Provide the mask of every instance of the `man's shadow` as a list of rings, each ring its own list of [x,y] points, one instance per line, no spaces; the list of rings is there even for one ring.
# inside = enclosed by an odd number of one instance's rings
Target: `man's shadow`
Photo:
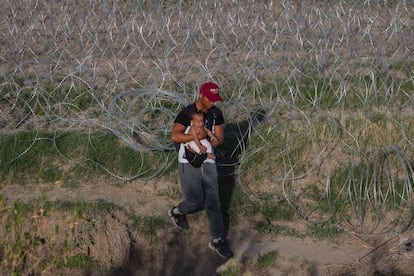
[[[249,139],[255,128],[263,122],[266,118],[266,111],[261,107],[251,112],[248,119],[240,122],[226,123],[225,128],[225,135],[224,143],[218,148],[216,152],[218,167],[218,174],[220,191],[221,207],[223,212],[226,232],[229,230],[231,201],[236,183],[236,170],[239,165],[240,157],[241,153],[249,146]]]

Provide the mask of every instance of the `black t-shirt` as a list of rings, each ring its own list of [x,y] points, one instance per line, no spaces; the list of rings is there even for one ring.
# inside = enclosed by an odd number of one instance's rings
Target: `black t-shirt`
[[[212,130],[213,126],[216,125],[220,125],[224,124],[224,119],[223,114],[221,110],[215,106],[211,107],[205,114],[204,112],[204,123],[205,127],[211,130]],[[190,115],[195,112],[197,111],[196,104],[194,103],[187,106],[183,109],[181,111],[177,116],[174,122],[175,123],[179,123],[187,127],[191,125],[191,119]]]

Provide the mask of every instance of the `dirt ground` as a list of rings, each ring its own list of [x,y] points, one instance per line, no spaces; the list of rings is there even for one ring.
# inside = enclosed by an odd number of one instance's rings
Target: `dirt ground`
[[[134,254],[130,254],[128,264],[110,272],[105,275],[216,275],[221,272],[232,271],[236,275],[413,275],[414,271],[410,264],[414,257],[414,251],[411,251],[411,233],[397,234],[385,234],[375,237],[369,236],[363,237],[349,233],[333,241],[268,235],[255,231],[253,225],[242,221],[234,226],[230,226],[228,238],[235,255],[234,259],[226,260],[219,257],[207,247],[209,237],[207,220],[201,214],[198,218],[188,217],[191,227],[190,231],[183,231],[172,226],[166,233],[166,240],[174,236],[177,242],[176,248],[168,253],[172,256],[157,256],[157,244],[140,243]],[[2,187],[0,191],[6,201],[20,200],[27,201],[39,197],[42,190],[47,189],[48,200],[80,200],[93,201],[101,199],[111,202],[139,215],[150,215],[164,217],[168,222],[167,209],[179,201],[178,184],[159,179],[149,181],[137,180],[119,185],[114,185],[108,180],[83,184],[77,188],[67,188],[61,183],[56,183],[53,187],[10,185]],[[256,259],[270,252],[278,252],[275,264],[264,269],[257,269]],[[112,221],[111,231],[122,239],[122,233],[126,231],[125,227],[116,226],[117,220],[106,219],[105,225]],[[107,246],[94,251],[96,256],[116,245],[108,242]],[[145,254],[145,250],[151,253],[152,257],[147,258],[139,257]],[[142,264],[152,258],[152,265]],[[176,198],[167,196],[176,193]],[[92,271],[87,275],[95,275]],[[133,260],[138,258],[142,261]]]

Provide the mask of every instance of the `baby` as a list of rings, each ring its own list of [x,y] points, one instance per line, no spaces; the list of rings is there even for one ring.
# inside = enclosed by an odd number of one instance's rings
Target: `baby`
[[[205,138],[200,140],[198,138],[199,133],[204,137],[210,137],[210,141],[217,140],[217,137],[208,129],[204,125],[204,116],[202,112],[195,112],[191,114],[191,125],[186,129],[186,133],[191,134],[195,138],[191,141],[185,144],[185,146],[189,145],[193,150],[199,154],[207,154],[207,158],[212,159],[216,158],[213,152],[212,146],[209,140]]]

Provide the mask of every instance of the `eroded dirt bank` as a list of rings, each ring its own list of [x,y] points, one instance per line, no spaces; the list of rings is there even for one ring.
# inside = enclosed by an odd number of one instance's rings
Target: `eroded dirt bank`
[[[183,231],[172,226],[166,213],[169,207],[178,200],[179,195],[174,192],[176,183],[161,182],[157,181],[151,182],[135,181],[124,186],[113,185],[103,182],[86,183],[75,189],[67,188],[57,185],[47,190],[48,201],[83,201],[92,202],[100,200],[111,203],[122,208],[98,214],[86,214],[80,220],[73,213],[56,210],[37,220],[37,236],[44,238],[46,244],[63,244],[65,240],[78,245],[70,252],[64,252],[68,256],[81,253],[89,256],[101,263],[101,268],[94,269],[51,268],[50,272],[80,273],[86,275],[215,275],[220,271],[233,272],[235,276],[247,273],[267,275],[366,275],[410,275],[413,271],[409,263],[414,256],[410,247],[403,247],[404,243],[410,240],[410,232],[403,235],[384,234],[380,236],[360,237],[350,234],[345,234],[334,241],[297,238],[260,233],[254,230],[254,223],[242,220],[236,225],[231,225],[229,231],[229,239],[236,256],[230,260],[222,259],[208,248],[208,226],[204,213],[188,217],[192,228],[188,231]],[[18,200],[29,202],[39,198],[45,187],[10,185],[2,188],[0,192],[6,202],[10,203]],[[155,216],[165,220],[165,224],[150,235],[146,235],[138,231],[130,217],[132,213],[138,216]],[[261,268],[257,264],[257,259],[271,252],[277,252],[277,258],[272,266]],[[304,226],[297,222],[296,226],[299,231]],[[27,214],[28,218],[33,218],[33,214]],[[55,252],[44,252],[41,254],[52,254]],[[28,231],[32,225],[26,225]]]

